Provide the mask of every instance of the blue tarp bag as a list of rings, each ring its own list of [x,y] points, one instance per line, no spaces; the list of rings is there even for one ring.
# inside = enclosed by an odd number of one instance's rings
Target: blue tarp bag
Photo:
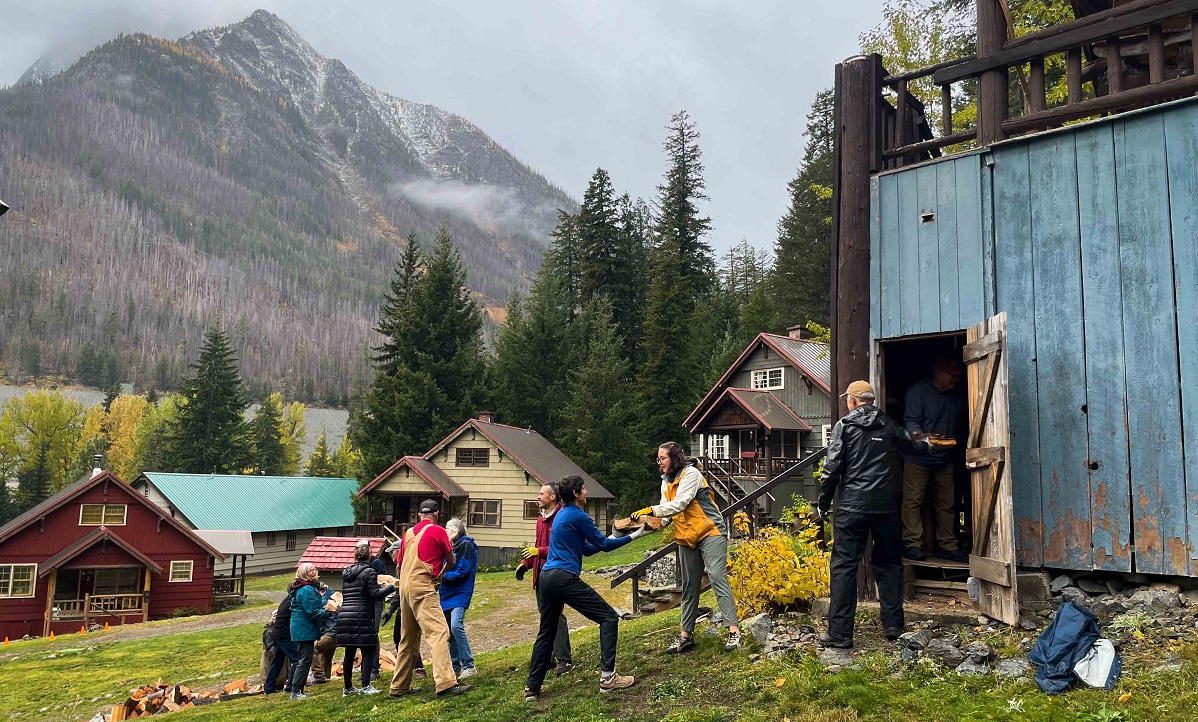
[[[1097,619],[1091,612],[1066,601],[1060,607],[1054,619],[1040,635],[1028,656],[1028,660],[1037,666],[1036,682],[1040,690],[1050,695],[1060,694],[1068,690],[1076,678],[1074,667],[1088,655],[1100,635]],[[1121,667],[1117,655],[1107,685],[1108,690],[1112,687]]]

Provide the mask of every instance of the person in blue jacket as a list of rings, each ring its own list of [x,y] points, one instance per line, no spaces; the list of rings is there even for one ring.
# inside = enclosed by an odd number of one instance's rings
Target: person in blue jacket
[[[538,698],[553,656],[553,643],[557,633],[558,620],[566,604],[599,626],[601,654],[600,692],[609,692],[625,689],[635,684],[634,677],[616,674],[615,663],[619,617],[611,606],[596,591],[580,578],[582,557],[601,551],[612,551],[647,533],[643,527],[625,537],[605,537],[586,510],[587,494],[584,479],[573,474],[562,479],[557,490],[562,506],[551,527],[547,560],[539,575],[539,586],[545,603],[541,610],[539,629],[533,649],[524,697],[527,702]]]
[[[477,546],[474,540],[465,534],[466,528],[465,522],[459,518],[451,518],[445,526],[453,548],[456,561],[454,567],[443,572],[440,590],[440,603],[450,630],[449,649],[454,671],[460,680],[474,675],[476,671],[464,624],[464,616],[473,594],[477,569]]]
[[[317,586],[318,571],[312,563],[306,562],[299,565],[296,571],[295,579],[289,587],[289,592],[293,598],[291,607],[290,628],[291,638],[298,648],[298,662],[292,666],[289,683],[289,687],[292,691],[290,699],[297,700],[307,699],[308,695],[303,693],[311,667],[315,641],[320,638],[323,624],[332,615],[324,606],[321,594]]]

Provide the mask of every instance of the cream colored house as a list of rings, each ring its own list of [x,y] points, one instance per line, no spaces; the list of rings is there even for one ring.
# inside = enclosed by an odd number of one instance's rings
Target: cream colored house
[[[469,534],[479,544],[479,564],[485,566],[506,563],[518,548],[533,543],[538,512],[536,497],[543,483],[560,481],[564,476],[577,475],[584,479],[588,492],[588,510],[605,534],[610,526],[609,504],[614,496],[536,431],[494,423],[487,413],[468,420],[423,456],[404,456],[360,491],[359,496],[384,499],[383,518],[370,519],[400,534],[414,523],[421,500],[435,498],[442,508],[441,523],[455,515],[466,521]]]

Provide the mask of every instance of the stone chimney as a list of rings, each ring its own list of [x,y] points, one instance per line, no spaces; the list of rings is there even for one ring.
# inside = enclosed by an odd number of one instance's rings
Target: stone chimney
[[[92,479],[104,472],[101,466],[102,458],[103,458],[101,454],[95,454],[93,457],[93,467],[91,475]]]
[[[490,411],[478,411],[478,420],[483,423],[494,423],[493,419],[495,414]]]
[[[796,325],[787,328],[788,338],[800,340],[811,340],[812,336],[812,332],[803,325]]]

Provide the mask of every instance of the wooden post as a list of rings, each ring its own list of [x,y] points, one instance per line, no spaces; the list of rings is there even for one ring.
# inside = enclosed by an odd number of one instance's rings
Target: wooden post
[[[1080,50],[1074,49],[1067,52],[1067,103],[1070,104],[1081,102],[1083,98],[1082,65],[1082,54]]]
[[[90,600],[91,594],[87,593],[84,597],[83,604],[83,625],[86,629],[89,619],[90,605]]]
[[[56,585],[57,569],[53,569],[49,576],[47,586],[47,599],[43,632],[42,637],[48,636],[53,613],[53,602],[56,591]]]
[[[832,287],[831,370],[832,381],[831,416],[833,423],[842,416],[839,393],[851,381],[869,378],[870,209],[870,182],[873,158],[872,134],[880,105],[880,79],[876,73],[881,64],[864,56],[855,56],[836,67],[836,131],[834,137],[834,174]],[[869,562],[873,550],[869,545],[858,574],[858,594],[860,598],[874,598],[876,590]],[[897,117],[895,123],[902,124],[903,118]]]
[[[142,604],[142,623],[150,621],[148,613],[150,597],[152,570],[147,567],[144,571],[143,593]],[[166,572],[169,576],[169,563]],[[124,616],[121,621],[124,622]]]
[[[987,70],[979,76],[978,97],[978,146],[984,146],[1005,139],[1001,125],[1008,115],[1008,73],[1006,69]],[[986,58],[1000,52],[1007,39],[1007,25],[999,0],[977,0],[977,58]]]
[[[239,597],[245,597],[245,587],[246,565],[248,555],[243,554],[241,557],[241,570],[239,588]]]

